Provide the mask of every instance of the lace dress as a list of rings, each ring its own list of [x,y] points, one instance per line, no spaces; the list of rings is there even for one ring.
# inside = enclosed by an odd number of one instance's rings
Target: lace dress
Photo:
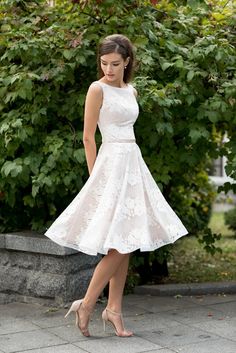
[[[176,240],[188,232],[163,196],[150,173],[143,159],[139,148],[135,141],[133,126],[138,116],[138,106],[132,85],[122,88],[114,87],[96,80],[93,84],[99,85],[103,92],[103,104],[100,110],[98,124],[102,137],[102,142],[91,175],[79,193],[44,234],[55,242],[63,246],[75,249],[90,255],[107,254],[109,249],[115,249],[121,253],[130,253],[137,249],[144,251],[151,251]]]

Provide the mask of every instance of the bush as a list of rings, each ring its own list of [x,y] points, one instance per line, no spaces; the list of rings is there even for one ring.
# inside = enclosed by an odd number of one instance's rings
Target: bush
[[[40,1],[7,1],[7,6],[3,10],[5,16],[1,20],[4,31],[0,48],[1,64],[1,85],[0,92],[1,100],[0,109],[1,113],[0,124],[0,168],[1,172],[0,187],[0,206],[1,210],[0,221],[0,231],[30,228],[43,231],[53,218],[61,212],[83,185],[88,175],[82,141],[83,111],[84,100],[89,81],[93,80],[89,76],[91,61],[95,61],[95,54],[90,48],[90,40],[80,41],[79,25],[75,21],[63,18],[62,8],[50,8],[45,1]]]
[[[1,3],[0,25],[2,33],[0,45],[0,174],[0,232],[28,228],[44,231],[82,187],[88,176],[82,142],[83,110],[85,94],[90,83],[96,79],[96,46],[101,37],[116,32],[125,33],[132,41],[137,49],[138,74],[133,81],[139,93],[140,116],[135,127],[137,139],[148,167],[167,199],[190,230],[203,229],[209,217],[212,194],[205,174],[209,159],[225,154],[228,158],[228,173],[236,177],[235,152],[236,82],[234,66],[236,56],[232,10],[225,1],[197,1],[193,2],[145,1],[102,1],[89,0],[57,1],[54,7],[48,6],[46,1],[7,0]],[[230,141],[223,145],[219,143],[226,130]]]
[[[175,206],[175,211],[181,218],[183,222],[188,230],[190,234],[197,234],[207,228],[211,216],[212,206],[213,202],[216,196],[216,193],[212,185],[209,181],[207,172],[200,170],[201,171],[182,175],[182,177],[184,180],[184,185],[179,185],[176,187],[171,189],[169,197],[171,201]]]
[[[225,223],[228,227],[229,229],[234,231],[236,236],[236,206],[235,208],[228,211],[224,214],[225,222]]]

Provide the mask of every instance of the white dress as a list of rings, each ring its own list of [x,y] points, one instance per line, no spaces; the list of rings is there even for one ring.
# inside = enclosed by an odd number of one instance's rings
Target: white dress
[[[107,254],[109,249],[115,249],[121,253],[129,253],[139,249],[143,251],[151,251],[167,244],[172,243],[182,236],[187,234],[187,230],[165,199],[159,189],[149,171],[143,159],[139,148],[135,141],[133,126],[138,116],[139,110],[132,85],[122,88],[114,87],[96,80],[93,84],[99,85],[103,92],[103,102],[100,112],[98,124],[102,137],[102,142],[91,175],[79,193],[44,234],[55,242],[63,246],[75,249],[90,255]]]

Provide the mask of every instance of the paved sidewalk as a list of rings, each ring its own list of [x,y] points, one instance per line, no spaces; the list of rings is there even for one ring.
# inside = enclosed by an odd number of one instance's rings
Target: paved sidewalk
[[[74,325],[74,315],[64,319],[65,309],[57,309],[34,304],[13,303],[0,305],[0,353],[11,353],[15,352],[28,353],[82,353],[86,352],[93,353],[171,353],[175,352],[188,353],[236,353],[236,295],[218,295],[183,297],[179,296],[173,297],[162,297],[146,295],[134,295],[125,296],[124,305],[126,327],[135,331],[135,336],[130,338],[120,338],[115,336],[111,327],[104,333],[100,316],[105,304],[97,304],[90,326],[90,330],[93,337],[87,338],[81,336],[78,330]]]

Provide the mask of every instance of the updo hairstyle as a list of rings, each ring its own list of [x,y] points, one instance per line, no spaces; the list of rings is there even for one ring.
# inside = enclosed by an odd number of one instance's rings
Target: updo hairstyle
[[[103,78],[104,74],[101,68],[101,56],[112,53],[117,53],[121,55],[124,61],[129,57],[129,62],[124,71],[124,77],[123,79],[125,83],[127,83],[131,80],[133,72],[134,58],[134,52],[133,47],[130,41],[126,36],[118,34],[114,34],[106,37],[105,37],[99,45],[98,50],[97,61],[99,78]]]

